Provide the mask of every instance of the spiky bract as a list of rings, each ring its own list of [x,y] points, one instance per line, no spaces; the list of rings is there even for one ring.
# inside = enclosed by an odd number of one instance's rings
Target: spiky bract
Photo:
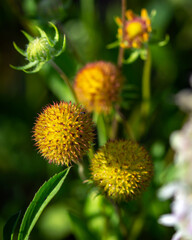
[[[147,152],[143,147],[138,145],[135,141],[129,140],[116,140],[114,141],[108,142],[105,146],[101,147],[98,151],[94,156],[91,162],[91,172],[92,178],[96,185],[109,197],[118,202],[122,200],[125,201],[134,198],[140,194],[150,182],[153,171],[153,166],[149,156]]]
[[[52,105],[47,106],[41,114],[39,114],[34,127],[34,139],[38,148],[40,153],[51,163],[52,162],[58,165],[67,165],[67,166],[73,162],[77,163],[87,151],[90,148],[94,138],[93,128],[93,124],[90,116],[83,107],[74,104],[63,102],[55,103]]]
[[[142,9],[141,12],[141,17],[134,14],[131,10],[127,10],[126,12],[126,16],[127,20],[125,22],[125,31],[124,38],[123,40],[122,20],[118,17],[116,18],[116,22],[119,26],[118,30],[118,34],[117,36],[120,41],[120,46],[124,48],[141,48],[141,47],[143,43],[148,41],[149,37],[149,33],[152,31],[151,26],[151,21],[149,17],[146,9]]]
[[[113,64],[109,62],[100,61],[92,63],[89,63],[78,72],[76,76],[75,81],[74,87],[78,98],[81,103],[85,106],[88,111],[92,111],[108,113],[111,109],[113,103],[119,100],[119,95],[121,88],[123,80],[121,73],[117,67]]]

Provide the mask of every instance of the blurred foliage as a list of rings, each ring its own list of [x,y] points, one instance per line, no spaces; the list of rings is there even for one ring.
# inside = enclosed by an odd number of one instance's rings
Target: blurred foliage
[[[113,17],[120,15],[121,11],[119,0],[27,0],[5,0],[0,2],[0,66],[1,70],[0,93],[1,108],[0,119],[0,185],[1,190],[0,219],[0,229],[2,230],[6,221],[20,209],[24,211],[41,184],[55,173],[60,171],[61,167],[50,165],[37,153],[32,138],[32,128],[38,112],[47,104],[62,99],[68,101],[72,98],[66,86],[55,71],[47,64],[39,73],[30,75],[11,69],[8,64],[23,65],[23,59],[14,49],[12,44],[14,40],[19,46],[23,46],[27,43],[20,31],[22,29],[33,34],[34,30],[32,26],[36,24],[48,29],[47,21],[53,21],[67,37],[67,50],[55,60],[72,82],[78,69],[90,61],[103,60],[116,62],[118,49],[107,49],[106,45],[116,40],[116,25]],[[163,40],[167,32],[171,38],[167,46],[161,48],[151,44],[152,57],[151,98],[152,110],[148,123],[143,126],[140,122],[139,110],[143,61],[139,59],[131,65],[124,65],[123,69],[126,79],[124,89],[122,93],[123,98],[122,111],[133,129],[138,139],[150,152],[154,163],[155,171],[153,181],[141,198],[123,205],[125,211],[123,218],[130,235],[130,239],[170,239],[172,234],[173,230],[159,225],[157,221],[158,217],[165,212],[169,212],[169,203],[159,201],[157,197],[157,190],[166,180],[166,172],[171,166],[173,159],[173,153],[170,149],[169,142],[169,136],[175,130],[180,128],[185,118],[184,114],[178,110],[174,102],[174,94],[180,90],[189,86],[188,82],[192,69],[192,0],[137,0],[128,2],[128,7],[139,13],[141,8],[146,7],[149,11],[156,9],[157,13],[153,20],[153,26],[157,37]],[[50,240],[75,239],[98,239],[102,234],[102,239],[112,240],[121,239],[117,215],[109,201],[97,194],[96,190],[80,180],[75,166],[66,180],[65,186],[44,212],[32,233],[30,239],[46,239]],[[124,138],[125,136],[123,123],[120,123],[119,136]],[[131,95],[129,90],[131,86],[134,90]]]

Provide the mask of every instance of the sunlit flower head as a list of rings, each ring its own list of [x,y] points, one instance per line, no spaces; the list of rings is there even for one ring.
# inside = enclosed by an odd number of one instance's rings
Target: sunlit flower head
[[[120,41],[120,46],[124,48],[140,48],[144,42],[147,42],[149,38],[149,34],[151,31],[151,22],[146,9],[142,9],[141,12],[141,16],[138,16],[134,14],[131,10],[127,10],[126,13],[126,17],[127,19],[125,23],[125,28],[124,41],[123,39],[122,20],[118,16],[115,20],[119,27],[117,36]]]
[[[113,64],[109,62],[99,61],[93,63],[89,63],[78,72],[76,76],[75,81],[74,87],[78,98],[81,103],[85,106],[88,111],[92,111],[108,113],[111,109],[113,103],[119,100],[119,95],[123,81],[123,77],[119,69]]]
[[[153,166],[149,156],[146,150],[135,142],[131,140],[117,140],[109,142],[98,151],[94,156],[91,162],[91,172],[92,178],[96,185],[109,197],[117,201],[126,201],[135,197],[139,195],[145,188],[149,183],[151,179],[153,171]]]
[[[74,104],[63,102],[55,103],[52,105],[47,106],[41,114],[39,114],[34,127],[34,139],[38,148],[40,153],[51,163],[52,162],[58,165],[68,165],[72,162],[78,162],[90,147],[94,137],[93,130],[93,124],[89,114],[85,110],[83,107]]]

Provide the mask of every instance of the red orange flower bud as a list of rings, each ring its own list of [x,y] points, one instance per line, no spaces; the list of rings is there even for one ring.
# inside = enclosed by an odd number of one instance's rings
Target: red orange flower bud
[[[127,10],[126,15],[127,21],[126,19],[125,26],[125,33],[124,38],[123,40],[122,20],[118,17],[116,18],[116,22],[119,27],[117,36],[120,41],[120,46],[124,48],[140,48],[144,42],[147,42],[149,38],[149,34],[152,30],[151,29],[151,22],[146,9],[142,9],[141,12],[141,17],[134,14],[131,10]]]

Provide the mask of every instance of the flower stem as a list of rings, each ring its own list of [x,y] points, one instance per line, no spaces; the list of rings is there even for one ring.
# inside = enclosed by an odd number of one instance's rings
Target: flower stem
[[[126,4],[126,0],[122,0],[121,4],[122,10],[122,31],[123,33],[122,38],[122,42],[124,41],[125,35],[125,20]],[[120,69],[122,66],[124,54],[124,48],[120,47],[119,49],[118,60],[117,64]]]
[[[62,70],[54,61],[50,60],[50,62],[53,68],[58,72],[60,76],[64,81],[69,88],[72,94],[75,101],[75,103],[79,104],[78,103],[78,102],[76,94],[68,78],[64,72]]]
[[[148,115],[150,111],[150,85],[151,67],[151,54],[149,48],[147,50],[147,60],[146,58],[143,71],[142,82],[142,98],[141,113],[143,117],[149,116]]]
[[[94,112],[93,117],[93,121],[96,123],[98,135],[98,142],[99,146],[102,146],[107,142],[108,138],[106,123],[105,118],[104,120],[104,116],[103,114]]]
[[[123,239],[128,240],[128,235],[127,228],[123,221],[122,214],[122,212],[118,204],[112,201],[112,203],[119,218],[119,223],[120,231],[123,237]]]
[[[82,162],[79,162],[77,163],[78,167],[78,173],[82,181],[85,181],[87,179],[85,175],[85,170],[83,165]]]
[[[115,108],[116,112],[114,118],[112,122],[110,134],[110,140],[115,140],[118,132],[118,123],[120,122],[122,123],[124,127],[126,132],[131,139],[134,140],[136,139],[133,131],[128,121],[122,113],[121,113],[119,105],[116,105]]]
[[[125,31],[125,20],[126,4],[126,0],[122,0],[121,3],[122,19],[122,30],[123,32],[122,41],[124,41]],[[116,115],[115,115],[112,122],[112,128],[110,139],[113,140],[116,138],[118,130],[118,120]],[[119,50],[117,64],[117,66],[121,69],[122,67],[124,55],[124,47],[123,49],[120,45]],[[117,107],[118,109],[119,107],[117,104],[115,107],[117,111]]]
[[[118,132],[118,116],[116,112],[112,121],[110,135],[110,140],[115,140]]]

